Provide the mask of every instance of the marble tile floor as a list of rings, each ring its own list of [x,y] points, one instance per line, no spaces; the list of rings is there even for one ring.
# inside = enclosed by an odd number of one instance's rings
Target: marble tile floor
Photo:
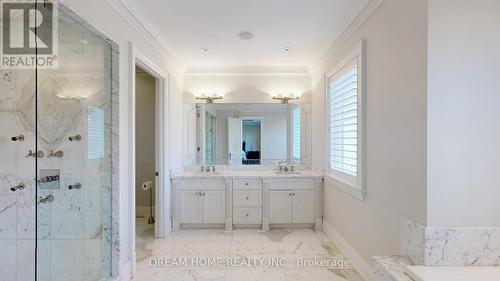
[[[237,229],[232,232],[226,232],[222,230],[183,230],[172,233],[166,239],[154,239],[152,235],[152,226],[144,225],[144,221],[138,225],[137,250],[137,271],[133,281],[201,281],[205,280],[218,281],[326,281],[363,281],[353,268],[340,265],[345,260],[331,241],[321,232],[317,232],[310,229],[293,229],[273,230],[265,234],[257,229]],[[309,264],[303,267],[301,260],[316,261],[330,262],[330,264]]]
[[[150,243],[154,242],[154,224],[147,224],[148,218],[136,218],[136,259],[138,263],[143,261],[152,255],[152,251],[146,247]]]

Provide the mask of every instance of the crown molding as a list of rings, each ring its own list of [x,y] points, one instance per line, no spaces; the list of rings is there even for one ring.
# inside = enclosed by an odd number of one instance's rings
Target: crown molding
[[[193,66],[186,69],[185,75],[190,76],[201,76],[205,75],[218,76],[310,76],[310,72],[309,72],[307,67],[301,66]]]
[[[312,73],[320,66],[323,61],[332,56],[333,56],[336,51],[352,36],[354,32],[358,30],[363,23],[380,7],[384,0],[368,0],[364,4],[359,6],[355,15],[346,27],[342,33],[328,49],[316,62],[308,67],[309,71]]]
[[[172,56],[168,50],[166,42],[162,38],[160,34],[139,10],[135,7],[133,3],[128,0],[106,0],[115,10],[119,14],[149,43],[159,51],[168,61],[170,63],[181,70],[184,70],[185,67],[180,63]]]

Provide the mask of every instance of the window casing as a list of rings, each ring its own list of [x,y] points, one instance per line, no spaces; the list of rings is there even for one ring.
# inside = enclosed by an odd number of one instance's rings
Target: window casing
[[[341,185],[345,188],[354,188],[357,193],[362,194],[364,182],[363,181],[363,146],[364,142],[363,137],[364,114],[363,97],[363,71],[362,44],[361,44],[330,72],[326,76],[326,107],[327,141],[326,139],[327,176],[336,181],[337,185]]]

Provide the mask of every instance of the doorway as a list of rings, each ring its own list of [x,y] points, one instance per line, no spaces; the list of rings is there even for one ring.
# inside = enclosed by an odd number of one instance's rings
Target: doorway
[[[135,133],[135,157],[136,161],[135,174],[136,181],[135,188],[135,217],[136,225],[135,229],[136,241],[136,261],[139,262],[149,257],[151,253],[146,249],[146,245],[154,240],[155,236],[155,191],[157,187],[156,166],[157,158],[156,145],[156,78],[140,67],[136,65],[135,72]]]
[[[261,119],[242,119],[242,127],[243,143],[242,141],[243,159],[242,164],[247,165],[257,165],[261,164]]]

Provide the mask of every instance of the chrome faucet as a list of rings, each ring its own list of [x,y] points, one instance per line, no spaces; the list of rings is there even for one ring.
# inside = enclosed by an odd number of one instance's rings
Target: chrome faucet
[[[202,165],[201,168],[201,172],[215,172],[216,170],[216,169],[215,165]]]
[[[287,172],[288,170],[287,161],[282,161],[278,162],[279,167],[279,171],[282,172]]]

